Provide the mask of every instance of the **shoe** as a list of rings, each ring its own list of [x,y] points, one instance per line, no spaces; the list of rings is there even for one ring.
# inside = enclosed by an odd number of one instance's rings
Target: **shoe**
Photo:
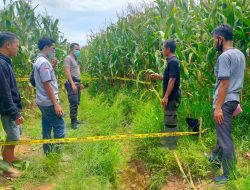
[[[77,119],[76,124],[84,124],[84,122],[79,120],[78,121]]]
[[[76,123],[72,124],[71,123],[71,128],[75,130],[78,129],[78,124]]]
[[[204,155],[208,160],[210,162],[216,166],[216,167],[221,168],[221,161],[219,159],[207,154],[208,153],[204,153]]]
[[[166,141],[161,141],[162,148],[163,150],[167,149],[172,150],[176,150],[177,148],[177,144],[175,143],[170,144],[172,143],[166,143]]]
[[[223,175],[222,176],[218,176],[214,178],[214,181],[217,183],[221,183],[219,184],[224,183],[228,182],[229,179],[227,179],[229,178]]]

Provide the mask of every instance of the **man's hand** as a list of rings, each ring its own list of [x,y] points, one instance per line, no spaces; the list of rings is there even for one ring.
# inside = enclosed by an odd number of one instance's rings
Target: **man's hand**
[[[61,106],[60,107],[59,103],[58,103],[54,105],[54,108],[57,116],[59,116],[59,117],[63,115],[63,112]]]
[[[71,85],[74,93],[77,93],[78,89],[76,85],[74,84],[76,83],[72,83]]]
[[[150,75],[150,78],[156,80],[161,78],[161,77],[158,73],[154,73]]]
[[[164,96],[164,98],[163,98],[161,103],[162,107],[163,107],[167,106],[168,102],[168,98]]]
[[[224,119],[223,117],[223,113],[222,108],[223,104],[224,104],[228,89],[229,84],[229,80],[225,79],[221,79],[223,80],[220,80],[220,85],[219,85],[217,101],[216,101],[214,113],[214,119],[217,124],[217,125],[221,125]]]
[[[221,125],[224,119],[223,117],[223,113],[221,108],[215,108],[214,113],[214,119],[217,124],[217,125]]]
[[[54,57],[53,59],[52,57],[51,63],[53,68],[55,68],[58,63],[58,61],[56,57]]]
[[[83,84],[81,84],[80,89],[83,90],[85,88]]]
[[[23,124],[24,118],[21,116],[15,120],[15,124],[18,125],[19,125]]]

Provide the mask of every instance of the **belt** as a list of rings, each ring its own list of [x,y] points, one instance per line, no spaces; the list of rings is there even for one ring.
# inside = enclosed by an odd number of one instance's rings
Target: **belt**
[[[75,84],[81,84],[81,81],[79,80],[72,79]],[[70,84],[69,80],[66,81]]]
[[[72,80],[75,82],[79,82],[80,84],[81,80],[79,79],[74,78],[76,77],[72,77]]]

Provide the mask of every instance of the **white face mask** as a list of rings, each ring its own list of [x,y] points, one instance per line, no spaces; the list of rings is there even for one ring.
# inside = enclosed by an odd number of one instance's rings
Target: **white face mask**
[[[48,56],[49,60],[53,59],[55,56],[55,51],[53,50],[49,52]]]

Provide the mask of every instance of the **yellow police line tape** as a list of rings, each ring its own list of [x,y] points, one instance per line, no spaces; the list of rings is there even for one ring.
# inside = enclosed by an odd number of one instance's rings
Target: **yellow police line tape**
[[[28,78],[16,78],[16,81],[19,82],[30,82],[30,79]],[[62,80],[66,80],[64,79],[58,79],[61,81]]]
[[[135,79],[126,78],[118,77],[104,77],[104,79],[109,80],[107,79],[111,80],[109,79],[113,80],[111,79],[115,80],[130,81],[131,81],[142,84],[151,85],[151,82],[137,80]],[[29,82],[29,78],[16,78],[16,81],[19,82]],[[99,78],[96,77],[92,78],[88,78],[86,79],[92,81],[95,80],[100,80],[103,78]],[[66,80],[64,79],[59,79],[60,81],[62,80]]]
[[[16,78],[16,81],[19,82],[29,82],[29,78]]]
[[[66,138],[56,139],[28,140],[24,140],[8,142],[0,142],[0,146],[17,145],[31,145],[38,144],[57,143],[63,143],[82,142],[90,142],[101,141],[118,140],[137,139],[149,138],[158,137],[177,136],[185,136],[201,134],[205,132],[205,130],[198,132],[177,132],[159,133],[155,133],[135,134],[126,134],[120,135],[102,136],[84,137],[80,137]]]
[[[116,77],[111,77],[109,78],[108,76],[108,79],[120,80],[127,81],[131,81],[143,84],[150,85],[151,85],[151,82],[137,80],[128,78]]]

